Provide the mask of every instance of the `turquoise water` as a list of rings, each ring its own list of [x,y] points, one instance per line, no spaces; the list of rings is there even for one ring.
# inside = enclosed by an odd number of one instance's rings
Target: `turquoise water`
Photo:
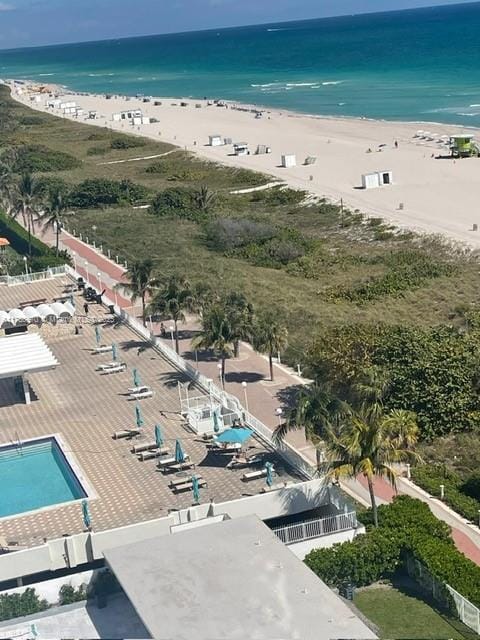
[[[21,447],[11,446],[0,448],[0,517],[18,514],[35,509],[86,497],[86,493],[81,486],[54,439],[43,439]]]
[[[480,3],[463,5],[229,29],[18,50],[0,51],[0,77],[28,78],[59,83],[80,91],[154,95],[222,98],[325,115],[357,116],[395,120],[432,121],[480,126]]]

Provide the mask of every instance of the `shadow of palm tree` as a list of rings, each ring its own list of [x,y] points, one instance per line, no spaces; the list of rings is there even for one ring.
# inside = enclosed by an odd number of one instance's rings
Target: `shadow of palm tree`
[[[151,349],[151,345],[147,341],[135,340],[127,340],[119,344],[120,348],[124,351],[129,351],[135,349],[138,351],[138,355],[148,349]]]
[[[195,352],[190,350],[182,353],[183,357],[187,360],[191,361],[208,362],[216,362],[219,360],[218,356],[212,351],[199,351]]]
[[[225,375],[225,381],[234,383],[235,382],[240,383],[244,381],[248,383],[252,383],[260,381],[265,379],[265,376],[262,374],[254,372],[229,372],[227,371]]]
[[[303,385],[297,385],[293,386],[290,386],[277,390],[276,397],[282,405],[282,407],[291,410],[297,405],[298,397],[300,393],[304,387]]]
[[[194,382],[185,372],[177,371],[171,371],[160,374],[159,380],[165,387],[171,388],[176,387],[179,383],[183,385],[188,385],[189,390],[194,387]]]

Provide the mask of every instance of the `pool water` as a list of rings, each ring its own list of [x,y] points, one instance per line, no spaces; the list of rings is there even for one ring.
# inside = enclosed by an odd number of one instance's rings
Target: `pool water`
[[[86,493],[74,473],[55,439],[50,437],[18,446],[13,444],[0,448],[0,518],[86,497]]]

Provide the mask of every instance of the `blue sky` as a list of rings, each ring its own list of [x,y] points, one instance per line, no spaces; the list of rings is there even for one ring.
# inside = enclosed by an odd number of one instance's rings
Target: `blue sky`
[[[152,34],[270,22],[323,17],[336,15],[410,8],[432,5],[459,4],[460,0],[368,0],[51,0],[0,0],[0,48],[8,48]]]

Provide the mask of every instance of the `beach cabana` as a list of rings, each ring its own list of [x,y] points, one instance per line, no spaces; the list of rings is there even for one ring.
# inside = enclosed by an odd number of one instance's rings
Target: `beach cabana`
[[[224,145],[224,142],[222,136],[218,134],[214,134],[209,136],[209,146],[215,147],[216,146],[220,146]]]
[[[362,188],[365,189],[377,188],[382,186],[389,185],[393,184],[393,176],[392,171],[388,170],[382,170],[384,171],[375,172],[362,175]]]
[[[43,322],[49,322],[56,325],[57,320],[57,316],[50,306],[46,304],[42,304],[36,307],[37,312],[39,313],[41,317]]]
[[[62,303],[58,302],[53,302],[50,306],[52,310],[58,318],[65,320],[69,320],[74,314]]]
[[[16,308],[9,311],[9,319],[11,323],[15,326],[23,326],[28,325],[29,322],[24,313],[23,310],[17,309]]]
[[[42,318],[35,307],[31,306],[28,306],[23,308],[23,312],[29,323],[31,323],[39,325],[42,323]]]
[[[240,142],[233,145],[234,149],[234,155],[239,156],[250,155],[250,151],[248,148],[248,143],[244,142]]]
[[[2,310],[1,312],[0,310],[0,329],[8,329],[13,327],[12,321],[10,320],[8,312]]]
[[[480,149],[474,141],[474,136],[469,134],[464,134],[460,135],[456,135],[450,136],[450,148],[452,157],[465,157],[478,156],[480,153]]]
[[[284,168],[288,168],[295,167],[296,165],[296,156],[293,154],[286,154],[281,156],[281,166]]]

